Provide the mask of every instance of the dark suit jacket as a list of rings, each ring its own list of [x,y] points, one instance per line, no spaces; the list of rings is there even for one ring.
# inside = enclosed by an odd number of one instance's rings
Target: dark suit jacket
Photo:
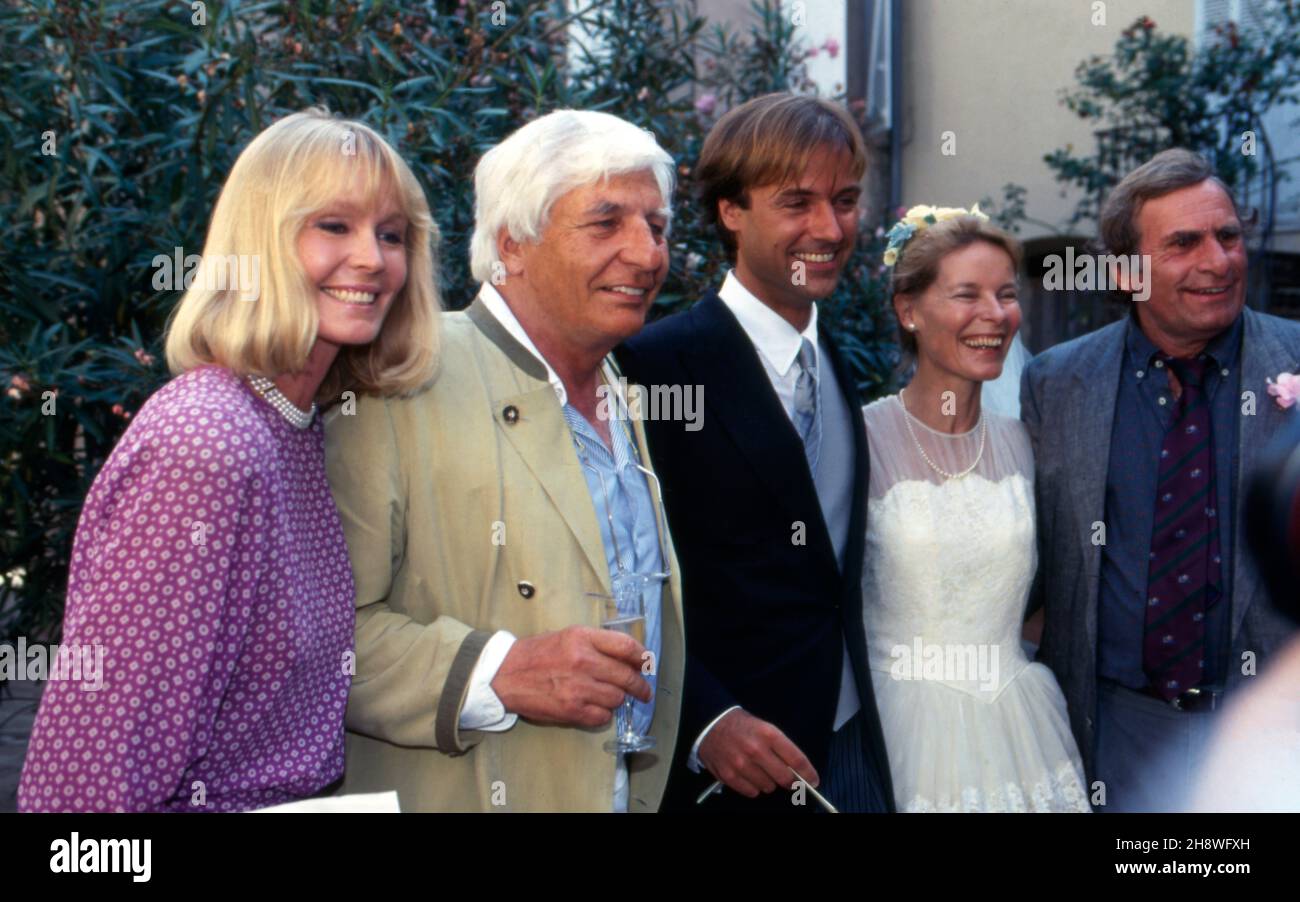
[[[1103,522],[1109,455],[1127,320],[1122,320],[1042,353],[1029,362],[1022,376],[1021,409],[1034,448],[1039,564],[1030,608],[1045,607],[1044,631],[1038,657],[1055,673],[1067,701],[1071,723],[1090,783],[1095,777],[1097,690],[1097,628],[1101,547],[1092,541],[1094,523]],[[1245,309],[1241,354],[1241,415],[1234,475],[1234,547],[1228,689],[1250,679],[1241,666],[1245,653],[1260,668],[1294,629],[1267,591],[1255,551],[1246,543],[1244,517],[1247,488],[1268,440],[1300,415],[1300,409],[1282,410],[1267,393],[1266,379],[1295,370],[1300,359],[1300,324]]]
[[[841,681],[843,648],[847,644],[865,719],[866,768],[892,811],[893,795],[884,743],[867,667],[860,587],[868,484],[868,454],[860,402],[850,377],[828,337],[822,336],[854,422],[854,495],[844,570],[841,574],[800,440],[769,381],[755,349],[739,323],[713,291],[689,310],[655,323],[615,352],[628,380],[646,385],[703,386],[703,427],[689,432],[682,421],[647,421],[647,441],[659,478],[682,573],[687,649],[687,671],[677,754],[664,803],[664,810],[772,809],[792,811],[789,791],[752,802],[729,790],[697,807],[694,800],[713,778],[691,773],[684,765],[698,733],[720,713],[735,704],[782,729],[824,775]],[[804,543],[795,542],[799,523],[804,524]]]

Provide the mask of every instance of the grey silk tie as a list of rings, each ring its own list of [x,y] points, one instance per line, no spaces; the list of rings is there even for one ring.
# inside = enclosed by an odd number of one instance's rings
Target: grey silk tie
[[[821,424],[818,406],[818,381],[814,345],[804,337],[796,363],[799,369],[794,392],[794,423],[803,443],[811,475],[815,480],[821,441]]]

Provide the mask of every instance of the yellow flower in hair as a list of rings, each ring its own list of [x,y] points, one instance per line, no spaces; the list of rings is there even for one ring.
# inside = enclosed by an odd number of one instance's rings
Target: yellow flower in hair
[[[980,210],[977,202],[970,209],[945,207],[941,208],[925,205],[918,205],[908,209],[902,219],[889,230],[887,247],[883,255],[883,262],[886,267],[894,267],[906,243],[918,232],[938,223],[964,216],[973,216],[983,221],[988,221],[989,217]]]
[[[962,216],[969,215],[967,210],[960,208],[952,208],[944,207],[933,210],[936,221],[942,222]]]
[[[923,228],[931,222],[930,217],[933,217],[935,213],[935,208],[928,205],[918,205],[908,209],[903,218],[903,222]]]

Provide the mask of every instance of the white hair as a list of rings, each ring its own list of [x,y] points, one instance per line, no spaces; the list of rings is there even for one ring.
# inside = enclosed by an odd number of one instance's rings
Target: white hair
[[[502,226],[518,242],[538,242],[554,202],[569,191],[604,180],[612,176],[648,170],[653,173],[663,199],[662,214],[671,219],[670,207],[675,181],[673,158],[659,146],[653,134],[611,114],[593,111],[556,110],[521,127],[484,155],[475,169],[475,226],[470,248],[472,276],[480,282],[490,282],[495,265],[500,262],[496,240]]]

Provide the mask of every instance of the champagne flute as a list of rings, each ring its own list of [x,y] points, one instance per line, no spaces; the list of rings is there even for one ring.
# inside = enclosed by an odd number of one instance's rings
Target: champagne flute
[[[630,636],[644,647],[646,643],[646,624],[644,594],[651,587],[661,587],[667,574],[618,573],[613,581],[614,596],[599,596],[605,599],[605,617],[602,622],[602,628],[620,632]],[[653,737],[641,735],[634,722],[634,696],[625,694],[623,702],[615,712],[615,737],[604,744],[604,750],[614,754],[624,754],[652,749],[658,744]]]

